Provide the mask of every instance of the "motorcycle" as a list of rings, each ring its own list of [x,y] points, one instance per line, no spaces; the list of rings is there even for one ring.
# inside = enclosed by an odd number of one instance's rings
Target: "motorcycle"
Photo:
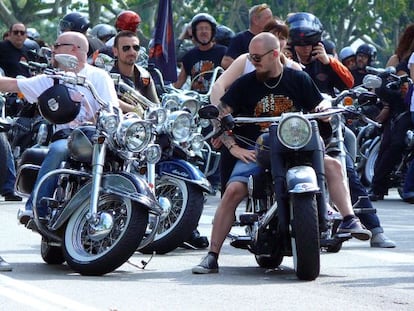
[[[152,124],[139,118],[136,114],[125,115],[122,120],[116,108],[111,109],[99,96],[90,82],[82,76],[69,73],[50,71],[46,74],[69,85],[79,85],[88,88],[101,107],[97,115],[96,125],[87,125],[78,127],[71,132],[68,139],[70,159],[59,168],[47,174],[34,186],[39,168],[47,152],[47,148],[29,148],[23,153],[17,175],[16,188],[19,194],[28,196],[33,191],[33,218],[26,226],[42,235],[41,248],[41,256],[47,264],[60,264],[66,261],[71,268],[83,275],[102,275],[113,271],[129,259],[143,241],[150,215],[159,216],[162,210],[155,197],[153,190],[146,181],[130,172],[132,163],[136,159],[153,164],[159,160],[160,152],[159,146],[153,143]],[[47,178],[58,178],[56,189],[52,198],[40,198],[47,203],[48,209],[46,217],[39,217],[37,202],[39,190]],[[71,55],[55,55],[57,61],[63,63],[66,67],[77,66],[77,59]],[[146,239],[146,244],[152,240],[150,234]]]
[[[219,120],[217,107],[210,105],[200,109],[199,114],[202,118],[220,121],[220,129],[217,135],[233,129],[236,123],[270,123],[269,132],[260,136],[255,145],[257,162],[264,168],[264,173],[250,177],[248,185],[248,196],[245,213],[239,215],[238,226],[244,226],[246,230],[246,235],[240,235],[230,234],[232,240],[230,244],[234,247],[248,250],[253,253],[259,266],[266,268],[277,268],[281,263],[284,256],[293,256],[294,267],[297,277],[302,280],[315,280],[320,274],[320,254],[321,246],[332,246],[350,238],[350,234],[336,234],[333,238],[327,239],[329,234],[324,234],[328,229],[326,219],[327,211],[324,170],[324,145],[320,138],[318,125],[316,120],[345,110],[338,108],[328,112],[311,113],[307,114],[297,113],[285,113],[278,117],[240,117],[234,118],[230,115],[226,116]]]

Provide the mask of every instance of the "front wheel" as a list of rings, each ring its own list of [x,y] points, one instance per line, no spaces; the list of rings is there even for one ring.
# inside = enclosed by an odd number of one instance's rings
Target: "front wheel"
[[[90,200],[84,201],[78,209],[72,215],[67,224],[64,236],[64,241],[63,250],[66,261],[71,268],[83,275],[102,275],[111,272],[120,266],[130,258],[139,245],[144,235],[148,221],[148,210],[138,203],[120,195],[104,194],[100,194],[98,201],[97,223],[93,224],[87,220],[87,216],[89,209]]]
[[[375,164],[377,160],[380,146],[380,140],[378,140],[376,144],[370,151],[367,158],[363,172],[362,176],[361,177],[363,184],[367,187],[371,186],[372,181],[374,174]]]
[[[297,277],[302,280],[314,280],[320,274],[320,248],[318,215],[315,194],[296,194],[291,196],[291,223],[292,229],[291,238],[293,259]]]
[[[192,184],[173,177],[165,176],[156,182],[156,196],[163,207],[164,211],[154,239],[151,243],[138,251],[147,254],[151,254],[155,252],[159,254],[165,254],[175,249],[190,238],[192,232],[196,229],[203,210],[204,198],[203,191],[198,187]]]

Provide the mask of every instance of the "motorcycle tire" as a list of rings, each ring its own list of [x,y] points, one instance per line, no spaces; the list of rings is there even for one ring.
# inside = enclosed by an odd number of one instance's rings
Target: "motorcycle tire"
[[[270,269],[274,269],[278,267],[279,267],[283,260],[283,258],[284,256],[280,254],[280,255],[267,256],[261,255],[255,255],[255,259],[258,265],[263,268]]]
[[[364,186],[368,187],[371,185],[374,174],[374,170],[376,161],[377,160],[380,146],[380,140],[378,140],[375,145],[371,149],[368,154],[362,174],[361,178],[361,182],[362,182]]]
[[[292,247],[292,251],[294,266],[298,279],[303,280],[313,280],[317,278],[320,272],[320,240],[318,216],[315,194],[296,194],[291,196],[292,212],[292,219],[291,223],[292,229],[292,235],[291,239]]]
[[[66,261],[64,256],[63,254],[62,247],[58,246],[53,246],[49,245],[47,241],[42,236],[41,245],[41,256],[44,261],[48,264],[53,265],[57,265],[62,264]]]
[[[85,200],[71,216],[66,226],[63,242],[63,250],[64,256],[69,266],[74,270],[83,275],[96,276],[103,275],[116,269],[128,260],[133,254],[141,242],[145,232],[148,222],[148,211],[146,207],[140,206],[138,202],[133,201],[123,196],[111,194],[100,194],[98,200],[98,216],[106,216],[113,219],[109,229],[104,228],[100,231],[91,227],[86,217],[89,212],[89,208],[90,200]]]
[[[165,198],[168,205],[168,213],[162,216],[158,230],[153,241],[139,251],[145,254],[151,254],[155,252],[158,254],[165,254],[177,248],[190,238],[192,232],[196,229],[203,210],[204,198],[203,191],[198,187],[192,184],[179,179],[168,176],[164,176],[156,182],[156,196],[159,201],[161,197]]]

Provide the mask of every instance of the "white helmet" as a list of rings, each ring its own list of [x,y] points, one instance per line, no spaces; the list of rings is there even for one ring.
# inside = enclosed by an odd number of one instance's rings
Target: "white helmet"
[[[356,54],[353,48],[349,46],[342,48],[339,54],[339,59],[342,63],[343,62],[348,58],[351,57],[356,56]]]

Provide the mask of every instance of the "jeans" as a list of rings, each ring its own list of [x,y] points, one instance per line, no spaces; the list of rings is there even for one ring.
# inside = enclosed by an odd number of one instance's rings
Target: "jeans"
[[[10,146],[10,144],[7,144],[6,149],[7,147],[7,164],[6,162],[7,168],[7,175],[1,190],[2,195],[3,194],[14,193],[14,187],[16,179],[16,171],[15,166],[14,159]]]
[[[346,167],[348,178],[351,197],[352,204],[355,204],[358,200],[360,196],[368,196],[366,189],[362,184],[359,177],[356,172],[354,166],[353,160],[349,154],[347,154],[346,159]],[[370,213],[362,213],[358,215],[362,224],[369,230],[376,228],[375,233],[383,232],[382,228],[381,228],[379,219],[375,212]],[[374,208],[369,198],[366,202],[366,206],[360,206],[360,208]]]
[[[49,146],[49,150],[42,164],[40,169],[35,183],[35,187],[37,186],[41,178],[50,172],[60,167],[61,163],[69,158],[69,153],[67,145],[67,139],[61,139],[54,142]],[[41,217],[45,216],[47,211],[47,206],[41,205],[40,200],[44,197],[52,197],[56,186],[57,180],[57,176],[54,176],[47,179],[42,185],[37,194],[37,201],[36,203],[38,215]],[[33,210],[33,191],[26,203],[26,210]]]

